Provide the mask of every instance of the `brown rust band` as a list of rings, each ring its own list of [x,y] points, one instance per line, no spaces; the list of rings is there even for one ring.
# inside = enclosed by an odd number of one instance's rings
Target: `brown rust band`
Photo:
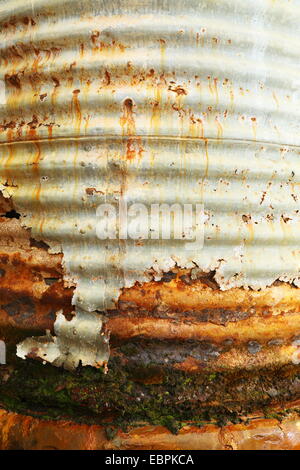
[[[294,450],[300,450],[300,429],[298,417],[292,415],[281,422],[274,419],[253,418],[248,425],[242,424],[229,425],[222,427],[208,424],[200,428],[188,425],[184,427],[175,435],[162,426],[143,425],[130,429],[126,432],[119,429],[113,439],[109,440],[104,426],[76,424],[68,421],[45,421],[0,410],[0,450],[14,449],[27,450],[48,450],[52,449],[67,450],[149,450],[153,449],[160,450]]]

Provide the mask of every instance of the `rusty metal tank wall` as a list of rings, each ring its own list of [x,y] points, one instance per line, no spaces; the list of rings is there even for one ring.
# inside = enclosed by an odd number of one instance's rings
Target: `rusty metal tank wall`
[[[2,99],[0,115],[1,133],[1,182],[5,194],[10,195],[36,238],[48,240],[53,250],[63,251],[66,271],[77,287],[74,303],[89,311],[111,307],[119,295],[120,289],[148,279],[145,274],[152,266],[159,273],[176,265],[189,268],[196,264],[205,271],[216,270],[215,278],[222,289],[237,287],[263,288],[279,279],[297,284],[299,275],[298,161],[299,127],[298,60],[299,6],[296,2],[266,1],[178,2],[88,2],[3,2],[1,9],[1,57]],[[126,239],[125,247],[97,239],[95,232],[95,208],[104,201],[116,200],[124,197],[127,201],[152,202],[203,202],[206,212],[204,248],[188,256],[182,243],[168,240],[156,245],[154,255],[150,243],[139,244]]]
[[[68,313],[74,308],[82,319],[90,319],[84,326],[88,339],[96,324],[106,341],[110,332],[114,351],[118,341],[155,340],[194,343],[172,362],[183,370],[257,369],[297,363],[299,324],[299,199],[300,195],[299,136],[299,36],[300,4],[297,0],[145,1],[78,1],[0,1],[0,189],[4,196],[1,200],[0,316],[2,337],[14,344],[28,334],[52,328],[58,309]],[[187,251],[181,241],[167,240],[138,243],[134,240],[102,241],[95,234],[96,207],[103,202],[122,201],[150,203],[203,203],[205,211],[204,248]],[[79,348],[73,366],[87,353]],[[203,351],[203,342],[214,346]],[[86,363],[102,362],[94,357]],[[107,349],[101,359],[107,360]]]

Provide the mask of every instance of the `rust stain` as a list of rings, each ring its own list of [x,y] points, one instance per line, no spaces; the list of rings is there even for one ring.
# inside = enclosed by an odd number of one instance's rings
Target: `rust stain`
[[[159,135],[161,122],[162,108],[162,91],[161,87],[162,87],[161,81],[157,83],[154,89],[154,99],[152,103],[152,113],[150,123],[151,129],[153,134],[155,135]]]
[[[50,124],[48,127],[48,139],[51,140],[53,136],[53,126]]]
[[[40,201],[41,185],[39,168],[39,164],[41,156],[41,150],[39,142],[34,142],[34,145],[36,149],[32,164],[33,172],[35,179],[37,182],[37,186],[35,190],[34,191],[34,199],[38,202]]]
[[[11,171],[11,164],[14,156],[14,152],[13,145],[7,145],[6,147],[8,154],[8,156],[4,164],[5,171],[5,175],[7,182],[8,185],[13,185],[13,175]],[[12,142],[14,138],[14,134],[13,130],[11,128],[7,129],[7,140],[8,142]]]
[[[177,94],[177,96],[183,95],[187,95],[188,94],[186,90],[180,85],[178,85],[175,87],[171,85],[170,85],[168,89],[173,92]]]
[[[220,104],[219,103],[218,88],[218,78],[214,78],[213,80],[214,84],[214,90],[216,98],[216,105]]]
[[[222,139],[223,135],[223,127],[218,118],[217,116],[215,119],[215,120],[217,127],[217,137],[218,139]]]
[[[136,131],[135,125],[134,112],[133,110],[134,106],[133,100],[130,98],[126,98],[123,103],[123,114],[121,118],[120,119],[120,124],[122,128],[122,134],[123,136],[128,135],[135,135]]]
[[[105,69],[104,76],[105,77],[104,84],[105,86],[109,86],[111,82],[111,77],[110,73],[106,70]]]
[[[94,45],[96,45],[97,41],[98,37],[99,39],[100,33],[99,31],[93,31],[91,35],[91,40]]]
[[[250,118],[252,122],[252,127],[254,139],[255,141],[257,137],[257,121],[255,117],[252,117]]]
[[[72,101],[73,105],[72,110],[73,114],[74,114],[75,111],[75,127],[76,131],[79,135],[80,132],[80,128],[82,119],[82,117],[80,102],[78,96],[80,92],[79,88],[72,91],[73,95]]]
[[[142,153],[143,155],[144,150],[141,143],[141,139],[138,137],[134,137],[136,138],[129,138],[126,143],[126,160],[133,161],[137,156],[140,160],[142,157]]]
[[[164,39],[160,39],[159,41],[160,45],[160,62],[161,70],[163,71],[165,66],[166,52],[166,41]]]
[[[19,90],[21,89],[21,82],[19,77],[18,74],[14,74],[10,75],[6,74],[5,77],[5,82],[10,85],[14,87]]]
[[[60,87],[60,82],[58,78],[54,76],[51,77],[54,84],[53,89],[51,96],[51,103],[53,107],[54,107],[57,96],[58,90],[59,85]]]
[[[85,48],[83,43],[81,43],[80,46],[80,58],[83,58],[84,56],[84,50]]]

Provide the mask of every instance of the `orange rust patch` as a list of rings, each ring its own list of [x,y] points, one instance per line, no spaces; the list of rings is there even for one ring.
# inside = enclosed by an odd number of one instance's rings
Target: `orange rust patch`
[[[169,340],[178,340],[182,341],[192,339],[210,341],[213,343],[219,344],[229,339],[234,340],[236,345],[253,341],[257,341],[261,345],[275,338],[286,340],[291,342],[296,330],[300,331],[300,314],[291,314],[287,316],[280,316],[264,318],[264,319],[252,317],[241,321],[228,323],[226,327],[208,322],[191,322],[173,321],[167,318],[154,318],[146,315],[143,317],[118,316],[109,318],[107,325],[112,334],[121,339],[125,339],[137,337],[153,338]]]
[[[249,424],[232,424],[221,427],[207,423],[200,428],[187,423],[181,428],[177,434],[173,434],[162,426],[147,425],[136,427],[130,427],[125,431],[119,428],[115,437],[110,440],[106,437],[105,426],[80,424],[64,420],[64,421],[43,420],[6,411],[0,409],[0,450],[18,449],[31,450],[47,450],[51,449],[64,450],[147,450],[226,450],[230,449],[239,450],[300,450],[300,442],[299,419],[296,412],[285,418],[280,422],[275,419],[263,419],[260,414],[256,416],[249,416]]]
[[[251,309],[259,316],[277,315],[283,313],[296,312],[300,312],[300,290],[286,283],[282,283],[268,287],[263,290],[259,291],[246,290],[241,288],[235,288],[224,291],[220,290],[215,282],[212,282],[208,275],[202,275],[192,281],[189,270],[178,270],[176,277],[170,282],[157,282],[153,281],[141,284],[138,283],[131,288],[123,290],[118,301],[134,305],[136,309],[151,311],[163,305],[173,312],[197,312],[203,309],[230,309],[247,311]]]
[[[91,196],[95,194],[100,194],[104,195],[104,192],[97,190],[95,189],[97,188],[86,188],[85,193],[86,191],[86,194]]]
[[[30,238],[30,231],[22,228],[19,220],[15,218],[0,217],[0,325],[1,337],[6,340],[12,337],[19,340],[25,336],[24,331],[34,330],[39,331],[52,328],[55,318],[55,311],[62,309],[65,313],[72,310],[71,301],[74,289],[72,287],[66,288],[63,282],[62,254],[48,254],[47,245],[37,242]],[[8,200],[3,208],[13,210],[12,202]],[[0,194],[0,203],[4,199]]]
[[[175,87],[169,86],[169,88],[168,89],[173,92],[177,94],[178,96],[183,95],[187,95],[187,91],[181,86],[179,85]]]
[[[126,143],[126,159],[129,160],[134,160],[136,157],[141,158],[144,151],[142,146],[141,143],[141,139],[138,137],[134,138],[129,138]]]

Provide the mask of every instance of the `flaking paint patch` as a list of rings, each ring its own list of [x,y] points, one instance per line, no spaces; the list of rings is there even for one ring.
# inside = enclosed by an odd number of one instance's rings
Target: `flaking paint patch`
[[[61,311],[57,313],[57,318],[54,325],[54,331],[56,336],[52,336],[49,331],[44,337],[37,337],[27,338],[17,346],[17,356],[23,359],[27,357],[38,358],[55,366],[64,368],[70,370],[74,369],[81,363],[82,366],[104,367],[105,369],[109,356],[109,336],[103,332],[103,325],[106,319],[100,314],[89,312],[83,312],[78,310],[72,319],[68,321]]]

